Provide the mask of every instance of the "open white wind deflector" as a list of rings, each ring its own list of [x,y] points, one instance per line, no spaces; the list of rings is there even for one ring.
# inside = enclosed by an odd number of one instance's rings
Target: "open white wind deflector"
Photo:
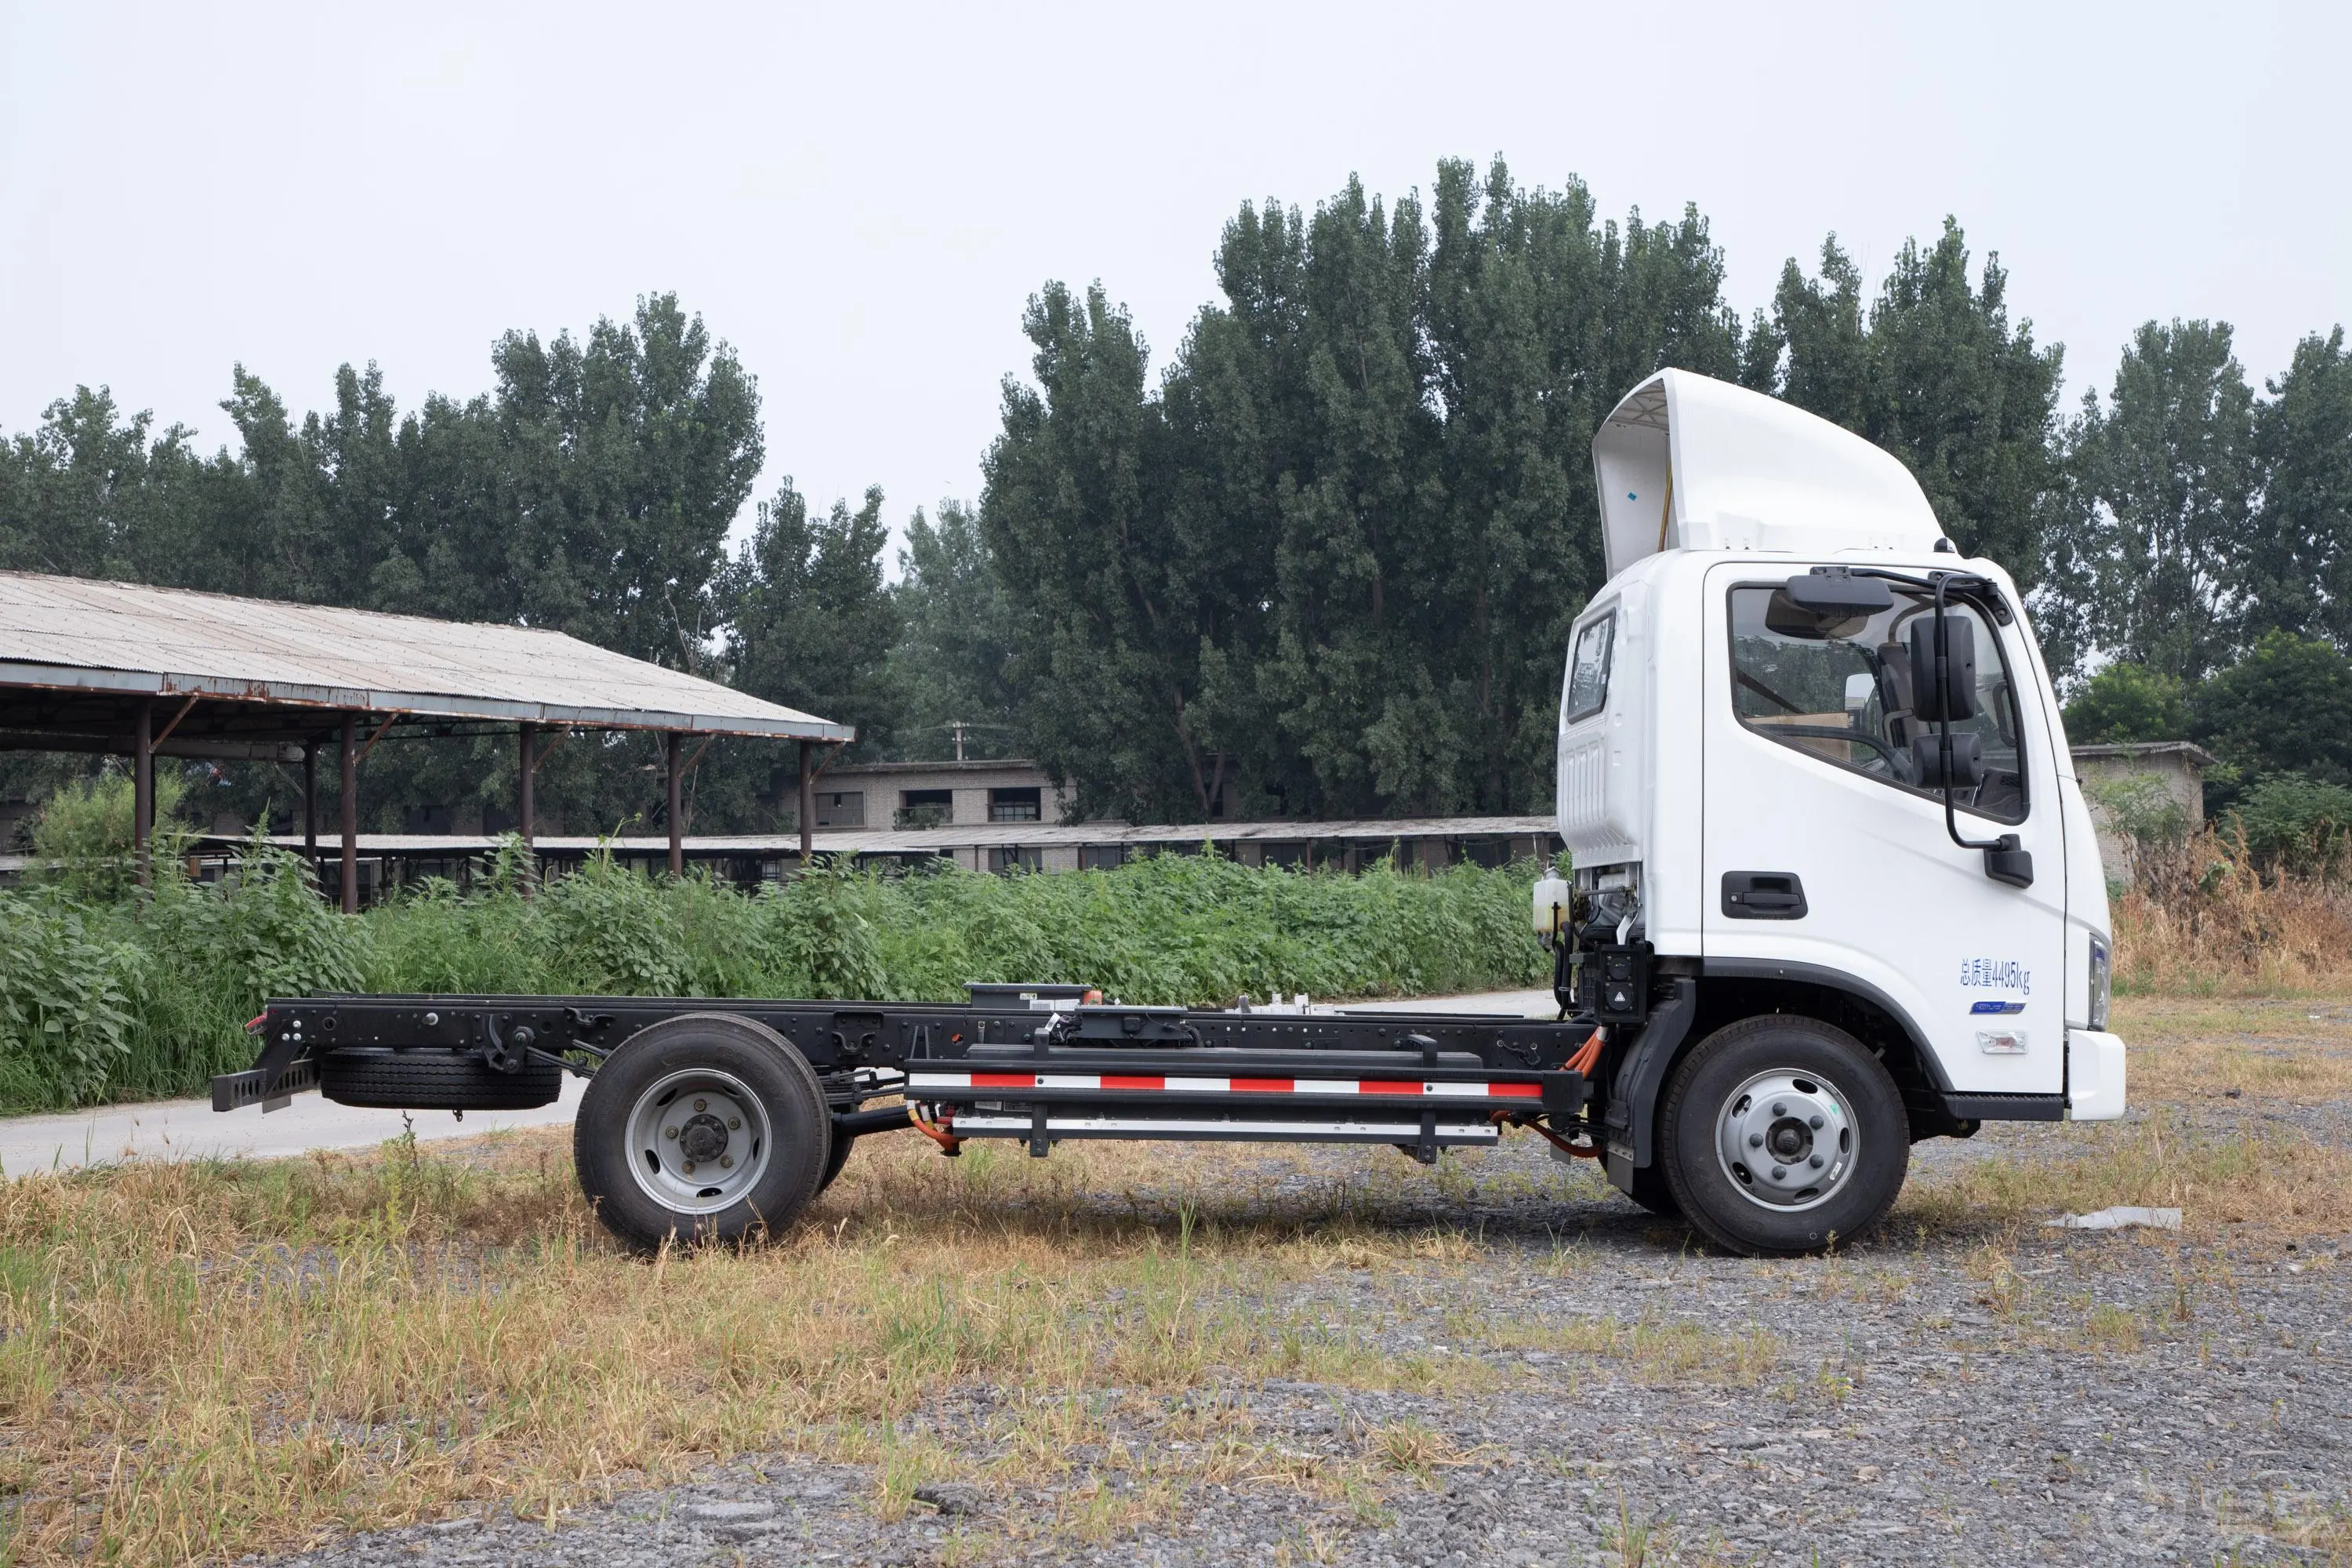
[[[1898,458],[1854,434],[1777,399],[1689,372],[1668,369],[1629,394],[1606,417],[1592,444],[1601,505],[1607,570],[1612,578],[1643,557],[1671,549],[1791,552],[1932,551],[1943,533],[1916,479]]]

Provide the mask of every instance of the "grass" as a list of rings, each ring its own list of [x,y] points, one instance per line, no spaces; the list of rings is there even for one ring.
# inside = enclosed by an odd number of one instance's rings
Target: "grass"
[[[2208,831],[2181,840],[2140,847],[2137,881],[2113,901],[2116,988],[2120,994],[2179,996],[2276,996],[2352,993],[2352,882],[2340,876],[2295,876],[2263,868],[2242,843]]]
[[[2162,1112],[2144,1121],[2084,1125],[2070,1129],[2061,1151],[2034,1159],[1996,1157],[1965,1163],[1935,1179],[1908,1186],[1890,1222],[1899,1232],[1914,1226],[1949,1236],[2038,1222],[2063,1213],[2084,1214],[2119,1205],[2180,1207],[2189,1228],[2205,1234],[2242,1226],[2280,1239],[2352,1230],[2352,1153],[2299,1133],[2202,1132]]]
[[[1549,972],[1525,913],[1531,868],[1401,872],[1382,864],[1357,877],[1247,868],[1213,856],[1157,856],[1111,870],[1003,878],[957,871],[897,878],[824,869],[749,895],[698,875],[680,881],[646,878],[602,859],[530,895],[528,859],[515,844],[467,898],[444,882],[348,918],[320,904],[302,861],[256,843],[232,881],[210,889],[169,877],[151,898],[125,899],[101,862],[27,891],[0,895],[0,1112],[199,1092],[212,1074],[251,1065],[243,1026],[267,997],[335,990],[960,1000],[965,981],[1086,982],[1136,1004],[1230,1004],[1236,995],[1404,996],[1536,984]]]
[[[0,1189],[0,1425],[5,1427],[11,1563],[185,1561],[299,1546],[341,1532],[498,1504],[529,1518],[736,1454],[796,1449],[876,1467],[877,1517],[904,1517],[927,1481],[1029,1487],[1072,1475],[1076,1452],[1101,1456],[1087,1490],[1064,1494],[1057,1531],[1108,1541],[1201,1484],[1289,1486],[1349,1508],[1376,1507],[1382,1480],[1486,1461],[1410,1423],[1360,1434],[1348,1452],[1305,1456],[1266,1444],[1217,1389],[1276,1376],[1339,1387],[1484,1395],[1559,1377],[1482,1353],[1539,1342],[1570,1364],[1618,1362],[1636,1376],[1753,1380],[1775,1353],[1768,1339],[1642,1323],[1459,1324],[1450,1350],[1389,1348],[1382,1317],[1282,1305],[1284,1287],[1360,1266],[1445,1276],[1475,1249],[1454,1232],[1368,1225],[1349,1205],[1311,1198],[1285,1210],[1231,1201],[1231,1171],[1212,1150],[1195,1165],[1127,1145],[1069,1148],[1045,1164],[983,1145],[950,1163],[907,1143],[861,1147],[807,1227],[765,1249],[629,1259],[609,1247],[577,1197],[559,1134],[515,1134],[436,1154],[400,1142],[370,1158],[151,1166],[20,1180]],[[944,1444],[923,1436],[918,1415],[947,1391],[977,1384],[1019,1392]],[[1149,1183],[1161,1194],[1119,1213],[1085,1194]]]
[[[950,1557],[983,1561],[1044,1540],[1109,1543],[1176,1515],[1199,1487],[1284,1488],[1317,1500],[1341,1535],[1305,1531],[1283,1548],[1295,1562],[1339,1554],[1349,1528],[1379,1527],[1395,1493],[1508,1458],[1462,1444],[1427,1417],[1343,1426],[1318,1453],[1269,1440],[1231,1390],[1274,1379],[1428,1397],[1503,1400],[1599,1376],[1644,1386],[1788,1387],[1810,1405],[1839,1401],[1853,1375],[1842,1363],[1793,1364],[1779,1339],[1754,1327],[1663,1316],[1530,1318],[1484,1309],[1468,1285],[1488,1251],[1474,1234],[1395,1221],[1525,1177],[1455,1155],[1433,1171],[1383,1160],[1344,1171],[1304,1152],[1215,1146],[1066,1145],[1047,1163],[989,1143],[946,1162],[910,1140],[864,1143],[803,1228],[767,1248],[628,1259],[610,1246],[579,1201],[561,1131],[272,1163],[158,1165],[24,1179],[0,1186],[0,1472],[7,1563],[190,1562],[320,1543],[344,1532],[497,1507],[533,1519],[740,1455],[790,1450],[871,1467],[870,1510],[882,1522],[925,1513],[917,1489],[948,1481],[1039,1500],[954,1542]],[[2183,1273],[2177,1311],[2053,1300],[2014,1257],[2021,1229],[2063,1209],[2178,1203],[2196,1230],[2286,1237],[2352,1228],[2352,1167],[2341,1152],[2296,1137],[2201,1133],[2162,1113],[2139,1122],[2074,1128],[2044,1155],[1967,1161],[1910,1188],[1895,1229],[1935,1237],[2016,1340],[2130,1356],[2178,1339],[2196,1296],[2227,1285]],[[2333,1048],[2322,1020],[2257,1003],[2129,999],[2118,1024],[2177,1082],[2193,1082],[2249,1039]],[[1413,1277],[1454,1304],[1436,1345],[1401,1332],[1411,1305],[1346,1286],[1361,1270]],[[1823,1260],[1821,1290],[1842,1298],[1900,1292],[1893,1258]],[[1636,1562],[1699,1552],[1631,1517],[1612,1550]],[[2325,1096],[2333,1079],[2249,1077],[2248,1096]],[[1590,1195],[1589,1171],[1553,1173],[1559,1194]],[[2327,1542],[2330,1520],[2281,1524]]]
[[[2121,997],[2116,1005],[2116,1026],[2129,1042],[2129,1093],[2135,1100],[2179,1104],[2220,1093],[2310,1103],[2352,1099],[2352,1001],[2341,997],[2237,998],[2195,997]]]

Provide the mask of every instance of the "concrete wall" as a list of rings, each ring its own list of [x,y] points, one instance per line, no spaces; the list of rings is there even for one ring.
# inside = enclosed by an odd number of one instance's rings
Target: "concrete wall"
[[[2147,778],[2180,810],[2183,823],[2193,833],[2205,822],[2203,775],[2206,754],[2197,749],[2167,742],[2142,745],[2122,744],[2074,748],[2074,764],[2096,832],[2105,874],[2112,884],[2128,880],[2134,873],[2132,843],[2113,820],[2112,809],[2100,798],[2119,781]]]

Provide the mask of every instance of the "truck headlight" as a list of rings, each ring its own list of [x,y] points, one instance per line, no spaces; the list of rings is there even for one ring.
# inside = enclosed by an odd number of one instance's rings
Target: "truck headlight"
[[[2109,940],[2094,931],[2089,938],[2089,1004],[2088,1026],[2091,1030],[2105,1032],[2108,1026],[2112,992],[2112,964]]]

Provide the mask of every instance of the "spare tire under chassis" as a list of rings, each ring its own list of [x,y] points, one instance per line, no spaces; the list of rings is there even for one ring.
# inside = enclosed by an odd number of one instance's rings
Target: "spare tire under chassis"
[[[635,1034],[602,1063],[589,1081],[574,1125],[575,1166],[583,1190],[609,1230],[632,1247],[650,1252],[669,1240],[736,1242],[781,1232],[793,1223],[824,1184],[834,1151],[831,1112],[817,1078],[797,1048],[765,1025],[734,1015],[698,1012],[668,1018]]]
[[[475,1051],[428,1047],[407,1049],[348,1047],[329,1051],[318,1060],[319,1086],[327,1100],[357,1107],[405,1110],[525,1110],[552,1104],[560,1096],[562,1069],[551,1064],[530,1060],[513,1074],[494,1070]]]

